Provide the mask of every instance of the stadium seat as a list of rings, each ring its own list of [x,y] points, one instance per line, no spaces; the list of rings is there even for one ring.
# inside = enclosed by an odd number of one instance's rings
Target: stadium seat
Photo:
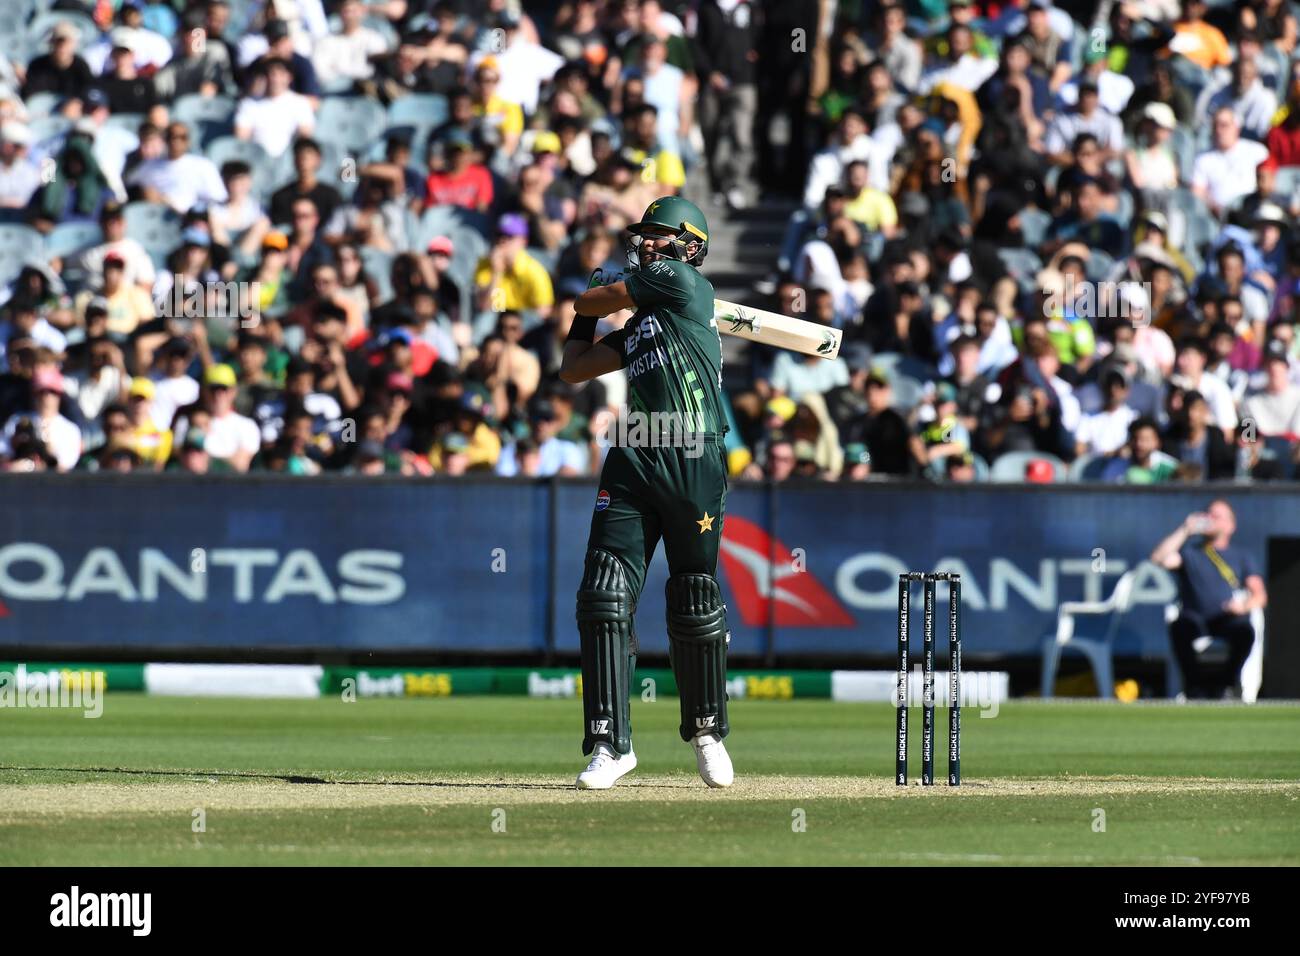
[[[1294,198],[1300,193],[1300,166],[1284,166],[1277,169],[1275,180],[1275,188],[1278,193]]]
[[[1283,471],[1284,480],[1292,480],[1295,476],[1295,464],[1294,460],[1295,444],[1290,440],[1282,436],[1268,436],[1263,439],[1264,446],[1263,453],[1267,453],[1271,459],[1279,463]]]
[[[1072,69],[1076,73],[1082,71],[1084,63],[1084,52],[1090,35],[1089,31],[1077,23],[1073,24],[1074,29],[1067,46],[1069,59]],[[1099,37],[1104,43],[1108,37],[1108,30],[1101,30],[1103,35]]]
[[[45,256],[67,258],[104,241],[102,232],[98,224],[91,222],[70,222],[57,225],[45,238]]]
[[[996,252],[1004,267],[1016,283],[1022,293],[1031,292],[1035,287],[1037,274],[1041,271],[1043,264],[1039,256],[1029,249],[1017,248],[1001,248]]]
[[[1191,95],[1191,100],[1195,102],[1204,88],[1209,84],[1212,78],[1211,73],[1185,57],[1180,55],[1174,55],[1169,60],[1174,83],[1187,89]]]
[[[1098,249],[1091,249],[1086,266],[1086,276],[1089,281],[1098,282],[1105,280],[1115,268],[1115,260],[1111,255]]]
[[[474,229],[461,225],[457,225],[447,233],[453,242],[454,252],[448,271],[449,275],[461,290],[461,301],[462,315],[467,316],[472,312],[474,295],[474,276],[479,260],[487,254],[490,247],[486,239]]]
[[[38,144],[66,134],[73,127],[73,121],[59,114],[54,114],[33,119],[29,122],[28,127],[33,143]]]
[[[27,37],[33,48],[38,48],[43,52],[48,49],[49,33],[58,22],[65,21],[72,23],[79,33],[77,48],[80,52],[96,41],[100,35],[100,30],[92,18],[84,14],[66,10],[57,10],[41,14],[34,19],[27,28]]]
[[[420,217],[415,243],[417,249],[422,252],[435,236],[449,236],[451,232],[459,223],[451,206],[430,206]]]
[[[165,205],[147,202],[131,202],[123,210],[127,234],[141,243],[157,268],[164,268],[167,256],[181,243],[181,220],[175,212]]]
[[[380,35],[384,41],[387,49],[391,51],[396,49],[400,40],[399,34],[391,22],[385,17],[371,14],[362,18],[362,26],[371,29]],[[341,28],[341,19],[338,22]],[[331,18],[331,23],[336,22]]]
[[[51,92],[34,93],[25,103],[29,118],[34,119],[53,115],[62,99],[58,94]]]
[[[1109,456],[1097,454],[1082,455],[1070,464],[1067,473],[1067,481],[1074,483],[1084,483],[1100,480],[1101,473],[1110,460]]]
[[[34,48],[30,39],[19,24],[15,27],[7,23],[0,23],[0,55],[12,63],[26,63],[43,51],[38,48]]]
[[[429,130],[440,125],[448,119],[449,109],[447,98],[439,94],[409,94],[392,101],[387,110],[387,126],[401,126],[424,127]]]
[[[361,245],[358,249],[362,264],[368,275],[375,280],[378,290],[378,301],[386,302],[393,298],[394,293],[391,276],[391,271],[395,254],[371,246]]]
[[[105,121],[105,127],[121,129],[134,134],[138,133],[141,125],[145,122],[146,118],[143,114],[131,113],[118,113],[109,116]]]
[[[4,30],[6,34],[15,33],[25,36],[25,23],[31,11],[24,8],[24,3],[19,0],[19,2],[10,2],[0,8],[0,29]]]
[[[1196,140],[1194,134],[1184,126],[1177,126],[1172,132],[1170,139],[1170,146],[1174,152],[1178,163],[1179,181],[1185,185],[1191,182],[1197,150]]]
[[[17,224],[0,225],[0,253],[16,253],[26,256],[40,257],[43,253],[44,240],[41,234],[30,226]]]
[[[25,224],[11,223],[13,224],[0,224],[0,285],[6,285],[18,276],[27,262],[41,260],[43,253],[43,239],[40,233]]]
[[[1167,238],[1170,247],[1181,249],[1189,258],[1194,255],[1197,262],[1202,261],[1202,248],[1212,241],[1218,229],[1217,222],[1205,206],[1204,202],[1187,188],[1179,188],[1168,193],[1170,220],[1170,234]]]
[[[1262,683],[1266,617],[1262,608],[1251,611],[1250,618],[1255,637],[1250,653],[1242,667],[1240,678],[1242,701],[1249,704],[1256,703]],[[1228,646],[1226,641],[1206,634],[1192,641],[1200,663],[1212,665],[1225,664],[1228,657]],[[1183,693],[1184,687],[1181,671],[1170,642],[1166,658],[1166,697],[1177,698]],[[1172,624],[1179,616],[1181,608],[1177,602],[1165,606],[1164,616],[1166,625]]]
[[[315,136],[319,141],[334,143],[353,153],[363,153],[375,141],[380,138],[387,125],[387,119],[383,107],[375,101],[359,97],[324,98],[318,111]]]
[[[1043,185],[1048,194],[1053,196],[1056,195],[1058,183],[1064,167],[1057,165],[1053,165],[1049,167],[1044,175]]]
[[[460,224],[476,232],[485,239],[490,239],[493,229],[493,221],[487,214],[461,207],[451,207],[454,215]],[[508,195],[513,187],[509,187],[505,193],[500,193],[497,195]]]
[[[874,370],[879,370],[888,374],[893,372],[901,362],[903,358],[902,353],[885,352],[871,355],[871,368]]]
[[[220,169],[224,163],[236,160],[246,162],[252,170],[253,188],[255,196],[264,203],[269,199],[269,195],[274,185],[274,163],[262,147],[254,142],[242,140],[232,135],[218,137],[206,145],[203,153]]]
[[[1017,483],[1025,481],[1025,469],[1030,461],[1043,460],[1049,462],[1054,470],[1054,482],[1059,483],[1067,480],[1068,470],[1066,463],[1059,458],[1049,453],[1036,451],[1015,451],[1002,454],[992,463],[990,471],[990,481],[997,483]]]
[[[907,375],[897,374],[892,379],[893,407],[900,411],[909,412],[921,402],[925,392],[925,387],[922,381]]]
[[[543,248],[530,246],[526,250],[527,254],[531,256],[541,264],[546,269],[548,273],[554,273],[557,263],[557,254]]]
[[[1127,232],[1131,224],[1135,209],[1135,203],[1132,193],[1125,189],[1121,189],[1117,195],[1118,207],[1112,218]]]
[[[1265,44],[1259,55],[1263,60],[1271,61],[1272,70],[1265,70],[1261,64],[1261,81],[1265,88],[1277,94],[1279,102],[1284,102],[1286,97],[1285,83],[1290,71],[1290,63],[1285,52],[1279,49],[1274,44]]]
[[[453,265],[464,264],[470,272],[476,267],[479,260],[488,254],[491,245],[477,230],[462,224],[457,224],[446,234],[452,239],[454,246]]]
[[[412,157],[410,166],[423,174],[428,141],[433,128],[407,123],[388,125],[379,139],[375,141],[363,155],[364,162],[380,162],[385,160],[389,139],[402,138],[409,143]]]
[[[264,5],[260,0],[228,0],[230,11],[230,22],[225,35],[232,37],[241,36],[249,32],[255,32],[254,21],[262,12]]]
[[[1056,632],[1043,638],[1040,683],[1040,696],[1046,700],[1054,697],[1055,682],[1061,655],[1067,649],[1079,650],[1089,660],[1098,688],[1098,695],[1103,698],[1114,698],[1113,642],[1118,632],[1122,617],[1131,607],[1136,570],[1129,570],[1120,576],[1110,596],[1102,601],[1086,602],[1063,602],[1058,608]],[[1076,632],[1075,618],[1079,616],[1100,616],[1109,618],[1098,636],[1081,636]]]
[[[16,254],[10,251],[0,251],[0,287],[6,286],[18,277],[26,263],[24,256]]]
[[[233,134],[233,118],[236,107],[235,101],[231,97],[221,96],[204,96],[197,94],[190,94],[178,98],[171,112],[172,119],[184,122],[199,133],[199,138],[191,141],[198,147],[205,146],[217,137]]]
[[[420,227],[420,218],[410,207],[403,207],[403,214],[404,220],[403,225],[408,247],[405,251],[424,253],[428,247],[419,245]]]
[[[1018,215],[1020,222],[1024,246],[1030,250],[1035,249],[1045,240],[1047,232],[1052,222],[1052,217],[1048,212],[1031,206],[1021,210]]]

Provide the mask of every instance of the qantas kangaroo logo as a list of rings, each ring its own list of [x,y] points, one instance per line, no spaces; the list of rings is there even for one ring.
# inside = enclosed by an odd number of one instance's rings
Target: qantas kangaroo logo
[[[855,621],[838,599],[809,572],[796,569],[794,557],[785,545],[756,524],[735,516],[728,516],[725,522],[720,557],[744,624],[751,626],[763,626],[768,622],[769,607],[776,626],[830,628],[851,627]]]

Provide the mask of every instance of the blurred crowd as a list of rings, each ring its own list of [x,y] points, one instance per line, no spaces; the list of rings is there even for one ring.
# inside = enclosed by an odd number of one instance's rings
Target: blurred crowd
[[[1090,481],[1138,483],[1287,480],[1295,477],[1300,429],[1300,236],[1300,74],[1295,70],[1297,5],[1281,0],[1252,2],[934,3],[920,1],[866,5],[836,25],[825,83],[812,86],[826,138],[810,158],[799,206],[786,227],[777,269],[764,281],[772,309],[805,311],[844,330],[843,360],[832,364],[785,354],[754,354],[748,374],[754,384],[733,400],[742,434],[756,455],[745,473],[818,477],[923,476],[938,481]]]
[[[1300,101],[1294,5],[1288,2],[776,2],[772,0],[380,0],[9,0],[0,12],[0,468],[23,470],[552,475],[596,473],[605,431],[627,395],[621,371],[575,390],[556,374],[576,298],[594,268],[626,268],[621,230],[657,196],[684,192],[726,231],[702,269],[754,272],[736,299],[842,328],[845,348],[833,362],[727,342],[732,474],[774,478],[1165,482],[1294,478],[1300,434],[1300,237]],[[746,249],[745,223],[775,222],[771,247]]]

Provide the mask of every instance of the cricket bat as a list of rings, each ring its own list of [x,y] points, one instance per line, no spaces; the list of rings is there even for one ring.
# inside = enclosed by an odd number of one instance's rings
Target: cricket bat
[[[720,332],[752,341],[826,359],[833,359],[839,354],[843,331],[814,322],[760,309],[755,309],[718,299],[714,299],[715,321]]]

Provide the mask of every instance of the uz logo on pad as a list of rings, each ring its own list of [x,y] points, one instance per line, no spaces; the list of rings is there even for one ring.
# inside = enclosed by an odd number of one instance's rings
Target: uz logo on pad
[[[601,719],[593,719],[591,722],[591,731],[592,735],[604,735],[609,733],[611,720],[606,717]]]
[[[698,729],[706,729],[714,727],[716,723],[716,715],[710,715],[705,717],[699,717],[695,718],[695,724]]]

